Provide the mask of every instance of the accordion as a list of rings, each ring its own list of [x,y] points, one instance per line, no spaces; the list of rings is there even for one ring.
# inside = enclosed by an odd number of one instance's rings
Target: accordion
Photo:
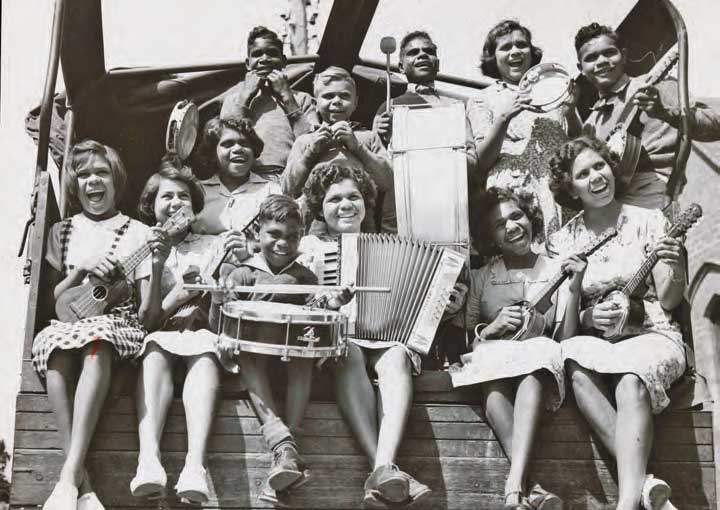
[[[401,343],[421,354],[428,354],[454,285],[464,265],[465,257],[451,249],[436,246],[428,242],[385,234],[344,234],[339,239],[337,250],[330,249],[325,251],[324,260],[314,268],[322,284],[390,287],[390,293],[357,293],[352,301],[340,310],[348,316],[348,336],[356,339],[395,342]]]

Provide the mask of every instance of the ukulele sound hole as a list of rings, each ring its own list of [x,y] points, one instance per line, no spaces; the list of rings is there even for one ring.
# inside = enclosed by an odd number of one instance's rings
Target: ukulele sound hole
[[[92,294],[93,298],[99,301],[100,301],[104,300],[107,296],[108,293],[106,288],[103,286],[95,286],[92,290]]]

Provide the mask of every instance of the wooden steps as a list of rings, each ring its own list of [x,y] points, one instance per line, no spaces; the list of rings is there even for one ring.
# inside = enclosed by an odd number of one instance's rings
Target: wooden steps
[[[412,507],[420,509],[487,509],[499,506],[508,464],[484,417],[474,390],[453,391],[444,372],[428,372],[416,380],[415,402],[398,462],[403,468],[434,489],[432,496]],[[362,485],[370,468],[333,402],[327,395],[328,375],[323,373],[315,380],[314,397],[305,418],[306,435],[299,444],[312,469],[312,481],[293,493],[293,508],[314,509],[361,509]],[[557,413],[544,416],[530,476],[565,499],[567,509],[612,509],[617,486],[612,471],[571,402]],[[231,395],[242,396],[237,381],[226,381],[209,450],[208,465],[214,492],[208,508],[269,508],[256,498],[270,459],[263,446],[258,423],[247,401],[231,399]],[[683,510],[713,509],[716,501],[711,412],[669,412],[658,417],[651,471],[671,484],[675,494],[674,503]],[[13,509],[41,505],[53,487],[61,465],[62,453],[47,399],[38,386],[31,387],[32,375],[24,378],[24,392],[18,396],[12,496]],[[133,499],[128,488],[136,466],[138,445],[134,401],[126,395],[109,404],[103,413],[88,462],[99,495],[109,509],[158,508],[157,503]],[[169,475],[168,487],[173,488],[182,465],[186,444],[184,413],[180,399],[174,400],[163,439],[164,463]],[[188,508],[169,496],[165,508]]]

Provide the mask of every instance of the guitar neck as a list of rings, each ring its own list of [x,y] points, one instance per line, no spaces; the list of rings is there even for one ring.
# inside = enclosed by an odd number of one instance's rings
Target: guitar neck
[[[658,260],[658,255],[654,252],[648,256],[642,264],[640,268],[622,289],[622,293],[629,297],[636,291],[639,286],[648,276]]]
[[[150,255],[151,251],[150,246],[146,243],[122,261],[120,262],[121,270],[125,276],[129,275],[146,257]]]

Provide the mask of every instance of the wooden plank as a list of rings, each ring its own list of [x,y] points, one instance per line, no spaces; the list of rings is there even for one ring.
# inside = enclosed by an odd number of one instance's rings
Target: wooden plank
[[[473,424],[418,421],[408,423],[405,437],[414,438],[481,440],[494,440],[494,435],[486,422],[478,422]],[[663,444],[712,445],[712,430],[708,428],[681,428],[659,426],[655,434],[655,444]],[[542,424],[539,433],[539,440],[550,442],[587,442],[589,438],[588,429],[584,424],[566,424],[556,425],[551,421]],[[260,423],[255,417],[234,417],[220,416],[214,421],[213,434],[260,434]],[[339,419],[326,420],[306,419],[303,426],[306,437],[352,437],[351,431],[345,422]],[[53,416],[48,413],[39,413],[19,412],[16,417],[16,431],[55,431],[56,427]],[[134,415],[124,414],[106,413],[101,419],[98,425],[98,432],[121,432],[136,431],[137,421]],[[184,415],[170,415],[167,420],[164,433],[186,433],[186,427]]]
[[[480,406],[447,404],[416,404],[411,408],[410,422],[425,421],[441,422],[476,423],[485,421]],[[657,428],[671,427],[684,428],[712,428],[712,413],[708,411],[668,411],[656,418]],[[32,394],[20,394],[17,399],[17,412],[52,412],[46,395]],[[230,416],[253,417],[254,413],[247,400],[222,400],[218,408],[217,416]],[[311,401],[306,414],[306,419],[342,419],[336,404],[331,402],[321,402]],[[543,418],[545,423],[551,423],[556,426],[584,423],[577,410],[570,407],[564,407],[554,414],[549,413]],[[123,396],[106,407],[104,413],[109,412],[120,414],[135,414],[134,400]],[[184,415],[182,402],[175,398],[168,415]]]
[[[444,458],[399,458],[400,465],[410,473],[421,475],[420,479],[435,489],[433,496],[416,508],[488,508],[499,503],[507,470],[507,461],[499,459]],[[361,487],[369,471],[365,459],[359,456],[318,456],[306,456],[313,470],[312,481],[292,494],[297,508],[359,508],[362,495]],[[589,497],[601,504],[612,504],[614,496],[614,481],[602,462],[580,461],[536,461],[533,466],[533,477],[562,496],[571,507],[586,508]],[[257,494],[269,464],[268,455],[210,454],[208,464],[214,492],[210,505],[225,508],[266,508],[256,503]],[[49,451],[32,454],[20,449],[16,454],[12,501],[14,505],[36,505],[42,503],[52,488],[52,481],[57,479],[62,459],[60,452]],[[88,463],[90,471],[95,474],[98,495],[108,506],[145,507],[145,502],[136,500],[129,494],[128,485],[134,471],[136,456],[134,452],[91,453]],[[705,508],[714,503],[714,468],[710,464],[684,463],[661,463],[650,467],[673,486],[676,504],[681,508]],[[183,453],[169,453],[164,456],[170,487],[174,485],[182,465]]]

